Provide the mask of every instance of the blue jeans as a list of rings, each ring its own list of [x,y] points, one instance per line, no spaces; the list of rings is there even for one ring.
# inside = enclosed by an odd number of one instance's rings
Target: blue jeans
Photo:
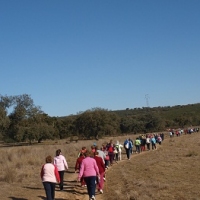
[[[43,184],[46,194],[46,198],[47,196],[46,200],[54,200],[55,194],[55,185],[57,184],[50,182],[43,182]]]
[[[88,194],[90,198],[93,196],[95,196],[96,184],[95,185],[96,177],[97,176],[91,176],[87,177],[84,177],[85,182],[86,182]]]

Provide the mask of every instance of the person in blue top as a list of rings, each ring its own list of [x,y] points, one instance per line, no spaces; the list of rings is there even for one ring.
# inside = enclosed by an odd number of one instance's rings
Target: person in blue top
[[[154,150],[158,149],[156,147],[156,140],[154,136],[151,138],[152,150],[156,149]]]
[[[132,141],[131,143],[131,139],[126,139],[124,142],[124,147],[126,151],[127,159],[130,160],[131,150],[133,146]]]

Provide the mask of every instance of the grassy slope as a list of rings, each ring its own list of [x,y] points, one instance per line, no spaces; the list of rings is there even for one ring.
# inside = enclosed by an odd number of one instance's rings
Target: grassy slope
[[[127,160],[115,165],[107,174],[108,182],[107,188],[108,192],[104,199],[117,200],[125,199],[130,200],[169,200],[200,200],[200,194],[199,188],[200,182],[200,172],[199,168],[200,162],[200,133],[196,133],[191,135],[184,135],[180,137],[171,139],[166,139],[160,147],[155,151],[146,152],[132,156],[131,162]]]
[[[188,117],[191,116],[199,116],[200,110],[200,103],[196,103],[198,104],[193,104],[168,107],[158,107],[152,108],[136,109],[120,110],[112,111],[114,112],[118,114],[118,115],[122,117],[127,116],[142,116],[140,115],[146,114],[147,110],[148,109],[150,113],[158,113],[163,119],[172,120],[177,117],[184,116]]]

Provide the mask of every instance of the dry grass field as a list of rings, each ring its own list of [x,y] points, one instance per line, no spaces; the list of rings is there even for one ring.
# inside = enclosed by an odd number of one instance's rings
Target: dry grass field
[[[97,200],[200,200],[200,133],[195,133],[190,135],[184,135],[170,139],[167,133],[163,143],[157,150],[146,151],[139,154],[133,154],[130,161],[127,160],[125,154],[123,154],[123,160],[109,168],[107,171],[104,193],[95,195]],[[56,192],[56,200],[88,200],[86,188],[81,188],[79,183],[76,182],[77,174],[74,173],[74,169],[75,163],[79,149],[83,146],[90,147],[94,141],[78,141],[78,143],[72,143],[68,144],[64,141],[57,141],[51,144],[45,144],[29,146],[9,147],[0,147],[0,152],[1,156],[0,163],[0,199],[3,200],[9,199],[14,200],[45,200],[45,193],[40,178],[40,173],[41,167],[47,155],[55,156],[55,150],[60,148],[67,160],[70,169],[65,174],[65,182],[64,191],[60,192],[57,187]],[[100,140],[96,143],[99,145],[110,140],[110,138]],[[112,138],[114,141],[119,140],[122,144],[125,138],[125,137]],[[135,134],[130,138],[135,139]]]

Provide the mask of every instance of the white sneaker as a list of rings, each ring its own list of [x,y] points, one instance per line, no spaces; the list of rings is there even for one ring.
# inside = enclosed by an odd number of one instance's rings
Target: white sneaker
[[[91,200],[95,200],[96,199],[94,195],[91,197]]]
[[[100,193],[103,194],[103,190],[101,189],[100,188]]]

